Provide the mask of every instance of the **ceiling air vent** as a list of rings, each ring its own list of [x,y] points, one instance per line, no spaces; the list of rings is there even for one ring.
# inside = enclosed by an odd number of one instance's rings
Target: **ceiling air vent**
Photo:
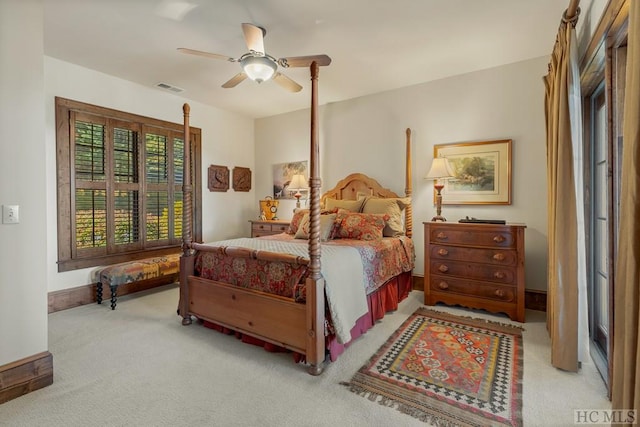
[[[156,87],[169,91],[176,93],[179,93],[184,92],[184,89],[174,86],[171,85],[166,83],[160,82],[155,85]]]

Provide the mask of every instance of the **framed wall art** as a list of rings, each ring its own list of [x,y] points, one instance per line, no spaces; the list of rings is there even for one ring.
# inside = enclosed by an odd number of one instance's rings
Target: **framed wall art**
[[[208,185],[209,191],[216,192],[224,192],[228,191],[229,187],[229,170],[226,166],[214,165],[210,165],[208,169]]]
[[[236,191],[248,192],[251,188],[251,171],[249,168],[241,167],[234,167],[232,177],[232,181],[233,189]]]
[[[299,161],[297,162],[293,162],[277,164],[273,165],[273,183],[274,199],[295,199],[294,195],[296,191],[289,191],[289,185],[293,176],[298,175],[309,176],[308,169],[308,161]]]
[[[512,140],[500,140],[434,145],[434,157],[446,157],[455,176],[445,180],[442,195],[442,204],[454,205],[459,204],[484,204],[507,205],[511,204],[511,164]]]

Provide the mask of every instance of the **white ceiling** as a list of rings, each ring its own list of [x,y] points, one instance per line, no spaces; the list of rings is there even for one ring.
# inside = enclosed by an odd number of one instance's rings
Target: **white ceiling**
[[[151,87],[161,82],[185,89],[180,95],[192,100],[256,118],[308,108],[310,100],[309,70],[305,67],[279,70],[303,86],[302,92],[290,93],[271,81],[260,84],[247,80],[231,90],[219,87],[240,70],[239,64],[179,53],[176,49],[182,47],[222,54],[237,58],[247,51],[240,23],[247,22],[266,28],[265,51],[275,57],[327,54],[332,58],[331,66],[320,68],[319,87],[319,102],[325,104],[551,54],[560,19],[570,0],[45,0],[44,39],[46,55]],[[170,8],[186,2],[196,6],[182,17]]]

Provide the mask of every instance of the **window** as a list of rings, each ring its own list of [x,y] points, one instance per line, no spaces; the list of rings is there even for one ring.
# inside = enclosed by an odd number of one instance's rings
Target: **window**
[[[134,115],[56,97],[58,197],[58,271],[64,271],[176,252],[182,244],[182,220],[184,157],[185,146],[182,125]],[[190,146],[192,167],[194,240],[200,240],[201,233],[200,184],[200,129],[192,128]]]
[[[628,0],[611,0],[607,5],[582,60],[581,87],[583,98],[583,138],[585,158],[583,176],[586,209],[587,277],[589,336],[589,350],[595,365],[607,385],[609,398],[611,394],[612,359],[615,328],[613,321],[614,304],[613,291],[615,284],[615,263],[619,229],[620,184],[622,159],[624,102],[627,50]]]

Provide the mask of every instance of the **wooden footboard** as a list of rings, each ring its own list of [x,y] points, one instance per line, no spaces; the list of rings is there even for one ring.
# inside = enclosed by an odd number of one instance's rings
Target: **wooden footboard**
[[[203,320],[207,320],[232,329],[306,355],[306,305],[294,302],[288,299],[256,291],[244,289],[223,283],[194,276],[187,277],[189,297],[189,313]]]
[[[195,262],[197,258],[197,252],[210,252],[222,257],[239,258],[261,261],[286,263],[298,268],[309,265],[309,259],[294,255],[229,246],[212,246],[194,243],[192,247],[195,251],[181,258],[181,289],[179,313],[183,318],[183,324],[190,324],[193,317],[212,322],[217,324],[305,355],[311,373],[316,375],[322,373],[322,364],[325,358],[324,315],[324,284],[323,280],[306,282],[308,301],[315,301],[305,304],[292,299],[252,289],[248,289],[218,280],[196,276]]]

